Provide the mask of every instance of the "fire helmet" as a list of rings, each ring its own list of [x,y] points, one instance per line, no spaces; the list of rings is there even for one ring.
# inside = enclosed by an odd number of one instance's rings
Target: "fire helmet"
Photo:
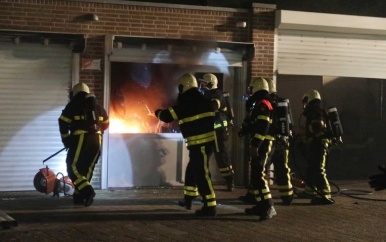
[[[181,76],[178,81],[178,90],[181,95],[183,93],[190,89],[194,88],[198,88],[198,84],[196,78],[191,74],[186,73]]]
[[[252,95],[258,91],[264,90],[269,92],[269,86],[267,80],[261,77],[257,77],[253,79],[252,80],[248,88],[249,90],[250,95]]]
[[[307,104],[316,99],[321,100],[321,98],[320,94],[317,90],[311,89],[312,90],[308,90],[303,96],[302,101],[303,104]]]
[[[217,77],[213,74],[208,73],[203,76],[204,82],[206,82],[208,88],[211,89],[216,89],[218,86],[218,81]]]
[[[79,92],[83,92],[90,93],[89,87],[84,83],[78,83],[74,85],[72,90],[73,94],[71,95],[76,96]]]
[[[268,83],[269,88],[269,92],[270,94],[274,93],[277,93],[276,86],[272,79],[271,78],[267,78],[265,79]]]

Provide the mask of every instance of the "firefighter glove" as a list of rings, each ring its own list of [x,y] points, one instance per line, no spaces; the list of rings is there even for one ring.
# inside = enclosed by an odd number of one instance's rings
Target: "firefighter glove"
[[[370,187],[374,188],[375,191],[378,191],[386,189],[386,165],[382,165],[384,166],[378,166],[379,170],[383,172],[383,173],[378,174],[370,176],[369,179],[370,179],[369,183]]]
[[[158,118],[159,113],[163,110],[159,109],[156,109],[158,110],[154,110],[156,111],[154,112],[156,117]]]

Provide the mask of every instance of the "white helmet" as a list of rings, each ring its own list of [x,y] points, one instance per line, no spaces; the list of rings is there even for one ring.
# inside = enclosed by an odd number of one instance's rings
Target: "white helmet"
[[[268,83],[269,88],[269,92],[270,94],[275,93],[277,93],[276,86],[272,79],[270,78],[266,78],[266,80]]]
[[[308,90],[303,96],[302,100],[303,104],[307,104],[316,99],[321,100],[321,98],[320,94],[317,90],[311,89],[312,90]]]
[[[269,87],[268,83],[264,78],[260,77],[253,78],[248,88],[250,93],[250,95],[252,95],[258,91],[263,90],[265,90],[269,92]]]
[[[178,81],[178,89],[180,94],[184,93],[185,92],[190,89],[194,88],[198,88],[198,84],[196,78],[191,74],[186,73],[181,76]]]
[[[207,83],[207,87],[210,89],[216,89],[218,86],[218,81],[217,77],[213,74],[208,73],[203,76],[204,81]]]
[[[82,83],[78,83],[74,85],[72,89],[73,94],[71,95],[76,96],[79,92],[83,92],[90,93],[89,87],[86,84]]]

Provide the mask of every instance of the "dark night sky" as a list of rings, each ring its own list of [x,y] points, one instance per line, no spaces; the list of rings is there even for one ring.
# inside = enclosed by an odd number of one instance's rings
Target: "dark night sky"
[[[386,17],[386,0],[263,0],[259,1],[253,0],[185,0],[145,0],[148,2],[168,3],[177,4],[183,4],[203,6],[224,7],[239,8],[250,9],[253,3],[257,3],[276,4],[277,9],[281,9],[302,11],[317,12],[330,13],[354,15],[381,17]]]

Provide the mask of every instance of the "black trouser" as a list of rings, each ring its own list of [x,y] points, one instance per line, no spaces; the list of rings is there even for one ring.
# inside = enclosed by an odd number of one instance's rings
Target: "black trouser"
[[[230,161],[228,150],[227,139],[228,141],[228,135],[225,128],[218,128],[214,131],[216,131],[216,135],[218,144],[218,150],[215,149],[214,154],[216,161],[218,167],[221,175],[227,182],[228,183],[233,183],[234,173],[231,162]]]
[[[288,165],[289,145],[288,140],[283,137],[277,137],[273,143],[273,145],[270,160],[272,164],[273,162],[274,168],[275,180],[278,187],[279,193],[281,197],[289,196],[293,196],[293,189],[290,175],[291,171]]]
[[[189,151],[189,161],[186,168],[185,176],[184,195],[194,197],[199,194],[202,198],[205,206],[216,206],[215,192],[212,185],[211,176],[209,169],[209,160],[212,153],[213,149],[212,145],[207,144],[205,145],[197,145],[188,147]]]
[[[98,160],[100,154],[101,142],[101,138],[102,138],[100,134],[90,134],[86,133],[86,134],[75,135],[72,137],[73,141],[71,146],[68,151],[66,160],[68,177],[69,176],[75,186],[75,190],[83,197],[87,197],[94,192],[93,188],[91,185],[91,180],[95,166]]]
[[[251,172],[250,175],[250,187],[247,191],[256,198],[257,203],[273,204],[272,196],[271,195],[268,182],[265,176],[266,172],[266,166],[271,152],[272,144],[272,140],[265,139],[258,150],[258,157],[252,157],[250,161]]]
[[[307,171],[306,178],[307,176],[306,185],[306,192],[312,194],[316,194],[316,190],[321,195],[327,198],[331,198],[331,191],[326,172],[326,161],[328,153],[328,149],[330,141],[328,139],[324,139],[314,138],[309,145],[307,156]]]

